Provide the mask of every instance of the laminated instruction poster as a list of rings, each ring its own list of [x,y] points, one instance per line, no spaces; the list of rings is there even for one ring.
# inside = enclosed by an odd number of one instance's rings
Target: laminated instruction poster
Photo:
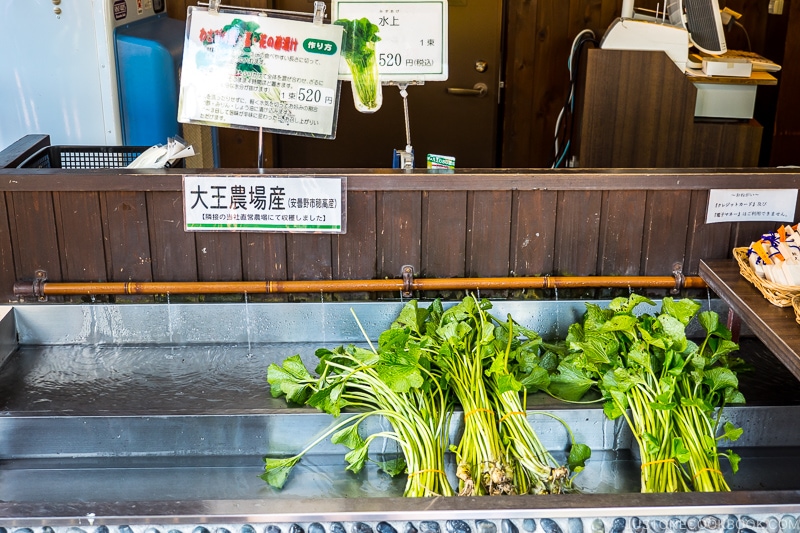
[[[334,138],[339,97],[338,73],[342,33],[342,27],[279,18],[229,12],[209,12],[206,8],[189,7],[182,67],[178,118],[179,122],[248,129],[261,129],[273,132],[330,138]]]

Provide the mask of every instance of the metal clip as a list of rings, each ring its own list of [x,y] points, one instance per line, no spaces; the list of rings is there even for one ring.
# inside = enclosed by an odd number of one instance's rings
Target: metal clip
[[[669,292],[674,295],[678,295],[683,288],[685,283],[685,277],[682,271],[682,263],[678,262],[673,264],[673,276],[675,280],[675,286]]]
[[[213,14],[218,14],[219,12],[219,8],[221,4],[221,0],[209,0],[208,7],[208,11]]]
[[[402,296],[408,298],[412,297],[413,279],[414,271],[413,266],[409,265],[404,265],[401,272],[403,283]]]
[[[314,6],[313,23],[316,25],[322,25],[325,17],[326,7],[325,2],[317,0],[314,2]]]

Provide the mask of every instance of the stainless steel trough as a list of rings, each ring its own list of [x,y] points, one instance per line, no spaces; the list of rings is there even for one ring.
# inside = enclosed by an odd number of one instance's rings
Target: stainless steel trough
[[[759,342],[743,341],[742,355],[752,352],[769,363],[752,383],[768,384],[754,391],[749,406],[726,409],[726,416],[746,430],[734,447],[742,457],[740,472],[731,478],[733,493],[640,495],[638,463],[630,434],[622,423],[606,420],[600,407],[574,408],[539,395],[530,396],[528,417],[547,446],[561,454],[568,441],[561,424],[532,410],[554,410],[594,452],[579,480],[582,495],[402,499],[403,482],[369,467],[356,476],[344,470],[343,449],[325,442],[297,467],[283,491],[273,490],[260,479],[264,455],[294,454],[334,422],[329,416],[307,408],[291,408],[268,393],[266,367],[298,352],[312,368],[316,347],[365,342],[351,311],[355,313],[372,340],[398,315],[402,302],[337,303],[16,305],[2,308],[0,337],[0,533],[27,528],[38,531],[145,533],[166,532],[302,533],[377,533],[410,532],[543,533],[696,531],[794,533],[800,530],[800,406],[796,381],[772,363]],[[560,336],[583,314],[584,302],[573,301],[494,301],[496,313],[508,313],[546,338]],[[723,303],[710,299],[705,304],[724,314]],[[450,432],[455,439],[462,422],[457,415]]]

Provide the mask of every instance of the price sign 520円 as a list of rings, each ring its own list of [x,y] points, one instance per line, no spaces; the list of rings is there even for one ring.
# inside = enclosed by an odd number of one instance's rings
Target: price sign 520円
[[[403,83],[448,80],[448,5],[446,0],[394,0],[375,2],[360,0],[333,0],[332,17],[334,21],[342,19],[355,20],[365,18],[378,27],[377,36],[381,39],[374,44],[380,79],[384,83]],[[350,71],[343,60],[338,71],[340,79],[351,80]]]

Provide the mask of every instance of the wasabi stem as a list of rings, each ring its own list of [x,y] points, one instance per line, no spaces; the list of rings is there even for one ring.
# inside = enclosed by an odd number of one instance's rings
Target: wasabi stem
[[[343,27],[342,53],[351,72],[354,96],[369,110],[377,110],[381,104],[380,93],[381,88],[375,54],[375,43],[381,40],[377,34],[379,30],[378,26],[372,23],[366,18],[352,20],[346,19],[338,19],[335,24]]]

